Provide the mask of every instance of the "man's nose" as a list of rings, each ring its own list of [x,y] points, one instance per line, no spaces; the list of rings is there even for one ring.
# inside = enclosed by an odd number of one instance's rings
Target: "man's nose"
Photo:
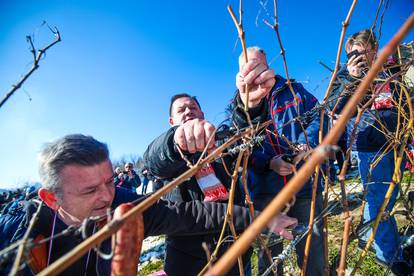
[[[186,107],[185,112],[185,114],[190,114],[191,113],[191,109],[188,107]]]
[[[113,197],[114,193],[114,186],[108,185],[104,185],[104,186],[101,190],[101,199],[110,202],[112,202]]]

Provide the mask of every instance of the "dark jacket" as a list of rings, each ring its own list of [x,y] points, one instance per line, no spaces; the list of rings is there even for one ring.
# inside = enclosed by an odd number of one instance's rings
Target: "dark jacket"
[[[196,201],[184,203],[173,203],[168,201],[160,200],[144,212],[144,220],[145,236],[167,234],[180,236],[193,235],[201,233],[216,233],[220,230],[227,208],[226,204],[215,204]],[[22,238],[26,230],[31,217],[36,208],[36,204],[31,204],[24,216],[20,216],[16,219],[16,214],[8,214],[0,217],[1,249]],[[109,275],[111,262],[97,257],[94,250],[90,250],[89,259],[86,254],[64,271],[61,275],[84,275],[87,269],[86,275]],[[53,239],[51,259],[50,264],[59,258],[79,244],[83,239],[77,231],[68,235]],[[30,236],[37,241],[51,236],[54,213],[51,209],[44,205],[41,210],[39,218]],[[32,260],[30,266],[26,266],[23,275],[31,275],[38,272],[46,266],[48,253],[49,243],[43,243],[43,246],[34,247],[29,254]],[[251,221],[248,209],[235,206],[233,219],[236,229],[240,231],[249,225]],[[115,208],[122,203],[133,201],[141,197],[121,188],[117,188],[112,207]],[[66,224],[57,217],[54,231],[55,235],[68,228]],[[2,274],[10,270],[13,261],[12,254],[1,267]],[[102,243],[101,250],[108,253],[110,249],[110,238]],[[6,230],[11,227],[16,230],[12,233]],[[92,234],[93,225],[87,229]]]
[[[292,85],[295,93],[298,99],[298,108],[295,102],[294,97],[286,83],[286,79],[276,75],[276,82],[268,96],[258,107],[262,111],[254,110],[250,115],[254,122],[262,122],[270,119],[273,123],[267,128],[265,141],[260,146],[255,148],[249,161],[249,167],[248,182],[249,190],[253,199],[272,197],[279,192],[290,179],[292,175],[285,177],[281,176],[269,169],[269,162],[273,157],[284,154],[292,154],[292,150],[287,143],[281,136],[285,137],[291,142],[297,144],[306,144],[305,130],[310,147],[316,147],[319,143],[319,139],[320,113],[318,107],[318,100],[300,84],[293,81]],[[241,106],[242,104],[237,92],[234,102],[233,122],[240,125],[245,116]],[[297,194],[298,197],[311,197],[312,183],[311,178]],[[320,182],[319,180],[318,191],[322,191]],[[326,126],[327,120],[324,120]]]
[[[369,108],[362,114],[361,121],[357,126],[356,139],[352,146],[353,150],[364,152],[375,152],[381,149],[383,149],[388,140],[382,131],[394,132],[398,123],[398,115],[396,107],[391,108],[373,109]],[[328,101],[330,110],[334,110],[336,114],[339,114],[357,88],[361,80],[350,76],[345,65],[340,71],[333,85]],[[348,144],[356,119],[356,113],[347,123],[347,132]],[[362,102],[363,105],[371,98],[372,92],[368,91]],[[382,72],[377,76],[385,80],[388,76],[386,72]],[[391,82],[390,87],[391,92],[396,90],[394,86]],[[370,87],[375,87],[381,83],[375,82]],[[393,93],[392,97],[396,97],[398,93]],[[383,131],[382,127],[386,127]]]
[[[144,155],[144,164],[148,169],[150,173],[159,179],[163,180],[165,184],[177,177],[188,169],[186,162],[182,159],[175,146],[173,140],[175,131],[177,127],[173,127],[158,137],[149,145]],[[164,197],[166,199],[177,202],[196,200],[203,200],[204,196],[194,176]],[[231,184],[231,179],[227,174],[222,163],[220,162],[213,162],[212,165],[215,173],[217,177],[228,190]],[[238,203],[244,202],[241,196],[241,191],[237,188],[235,202]],[[233,166],[231,162],[232,159],[225,158],[226,164],[229,171],[232,172]],[[200,156],[196,154],[194,155],[188,155],[188,159],[195,161]]]
[[[215,250],[216,242],[218,239],[218,235],[203,235],[188,237],[179,237],[175,235],[169,235],[167,238],[167,245],[166,260],[164,269],[169,276],[180,275],[197,275],[207,262],[206,253],[201,246],[204,241],[209,246],[211,251]],[[144,154],[144,166],[149,170],[151,174],[167,183],[189,169],[175,147],[173,140],[175,131],[177,127],[173,127],[154,140],[149,146]],[[164,197],[176,202],[187,202],[195,200],[204,200],[204,195],[195,178],[194,176],[180,185]],[[224,168],[222,163],[216,161],[211,164],[217,177],[228,190],[230,189],[231,181]],[[238,185],[235,194],[235,204],[243,204],[243,200],[242,193]],[[232,172],[234,166],[231,164],[231,160],[226,160],[228,170]],[[228,275],[239,275],[236,265]],[[197,155],[188,155],[188,158],[197,161]],[[222,244],[220,254],[229,246]],[[246,261],[249,257],[250,253],[245,256]]]
[[[119,185],[123,188],[131,190],[135,192],[135,189],[139,187],[141,185],[141,181],[140,178],[137,173],[133,170],[131,171],[132,177],[127,174],[129,173],[125,172],[123,174],[123,182]]]

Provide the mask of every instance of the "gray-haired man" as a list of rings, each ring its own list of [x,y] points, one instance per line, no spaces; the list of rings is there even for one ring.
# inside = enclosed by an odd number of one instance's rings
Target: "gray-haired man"
[[[66,136],[46,145],[40,156],[40,175],[43,187],[39,189],[39,196],[45,204],[41,207],[39,216],[29,236],[36,244],[30,250],[23,274],[28,275],[39,272],[79,244],[83,240],[79,231],[71,231],[65,236],[58,235],[71,226],[75,228],[80,226],[85,219],[98,216],[105,216],[107,208],[114,208],[122,203],[136,200],[139,196],[121,188],[115,188],[113,182],[114,176],[108,150],[107,145],[96,140],[90,136],[76,134]],[[165,201],[159,201],[144,212],[143,217],[145,236],[165,234],[182,235],[204,232],[217,232],[221,227],[226,209],[226,204],[192,202],[175,204]],[[0,249],[22,238],[27,228],[27,223],[30,219],[36,206],[34,202],[29,207],[26,214],[9,214],[0,218]],[[111,260],[105,260],[98,256],[94,250],[90,251],[65,270],[61,275],[109,275],[111,270]],[[237,229],[242,230],[247,226],[250,220],[248,210],[235,206],[233,219]],[[106,240],[100,246],[102,252],[110,252],[111,248],[110,240]],[[98,223],[91,223],[90,227],[85,228],[89,236],[99,228]],[[284,227],[293,223],[279,218],[279,225]],[[11,261],[2,263],[6,266],[0,270],[6,272],[10,267]],[[38,242],[48,237],[52,238],[42,243]]]

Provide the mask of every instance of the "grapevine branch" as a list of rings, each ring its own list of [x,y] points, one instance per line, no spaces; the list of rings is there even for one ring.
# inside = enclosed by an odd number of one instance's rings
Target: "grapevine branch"
[[[33,63],[31,68],[17,83],[13,85],[11,89],[0,102],[0,109],[8,100],[23,84],[31,75],[34,71],[38,69],[39,65],[39,63],[42,58],[46,53],[47,49],[48,50],[56,44],[61,41],[61,37],[59,31],[56,26],[54,29],[49,28],[55,36],[55,40],[45,47],[41,49],[38,50],[36,55],[36,50],[31,36],[27,36],[26,38],[28,43],[29,43],[31,48],[31,52],[33,56]]]
[[[337,122],[311,156],[299,171],[268,205],[267,207],[245,231],[238,239],[215,264],[211,270],[206,274],[211,275],[220,275],[225,274],[234,263],[239,255],[243,254],[248,248],[255,238],[271,219],[280,212],[285,205],[300,189],[309,178],[314,171],[317,164],[322,163],[331,151],[331,145],[335,145],[342,134],[349,119],[354,113],[358,104],[363,98],[370,84],[381,69],[388,56],[394,52],[398,45],[414,25],[414,12],[391,40],[382,50],[378,58],[375,62],[370,70],[344,108]]]

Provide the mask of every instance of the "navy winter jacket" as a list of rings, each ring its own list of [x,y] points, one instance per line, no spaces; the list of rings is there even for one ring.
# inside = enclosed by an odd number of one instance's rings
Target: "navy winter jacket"
[[[298,105],[296,105],[294,97],[287,84],[285,79],[280,76],[276,76],[276,82],[263,105],[261,114],[257,116],[251,116],[256,121],[272,120],[272,124],[267,129],[266,139],[262,144],[262,146],[255,149],[251,155],[249,172],[248,177],[248,184],[249,190],[253,199],[277,194],[289,180],[292,176],[283,177],[272,171],[268,167],[271,159],[276,156],[284,154],[291,154],[292,151],[286,141],[280,136],[283,136],[292,143],[299,144],[308,144],[313,148],[317,146],[319,142],[320,113],[318,107],[318,100],[300,84],[293,82],[292,85],[295,93],[298,99]],[[235,111],[233,114],[233,120],[239,125],[238,120],[244,116],[243,111],[236,107],[241,105],[241,99],[236,95],[235,104]],[[312,183],[312,179],[310,179],[296,196],[306,198],[311,197]],[[321,191],[320,184],[317,191]],[[324,123],[328,122],[325,118]]]

